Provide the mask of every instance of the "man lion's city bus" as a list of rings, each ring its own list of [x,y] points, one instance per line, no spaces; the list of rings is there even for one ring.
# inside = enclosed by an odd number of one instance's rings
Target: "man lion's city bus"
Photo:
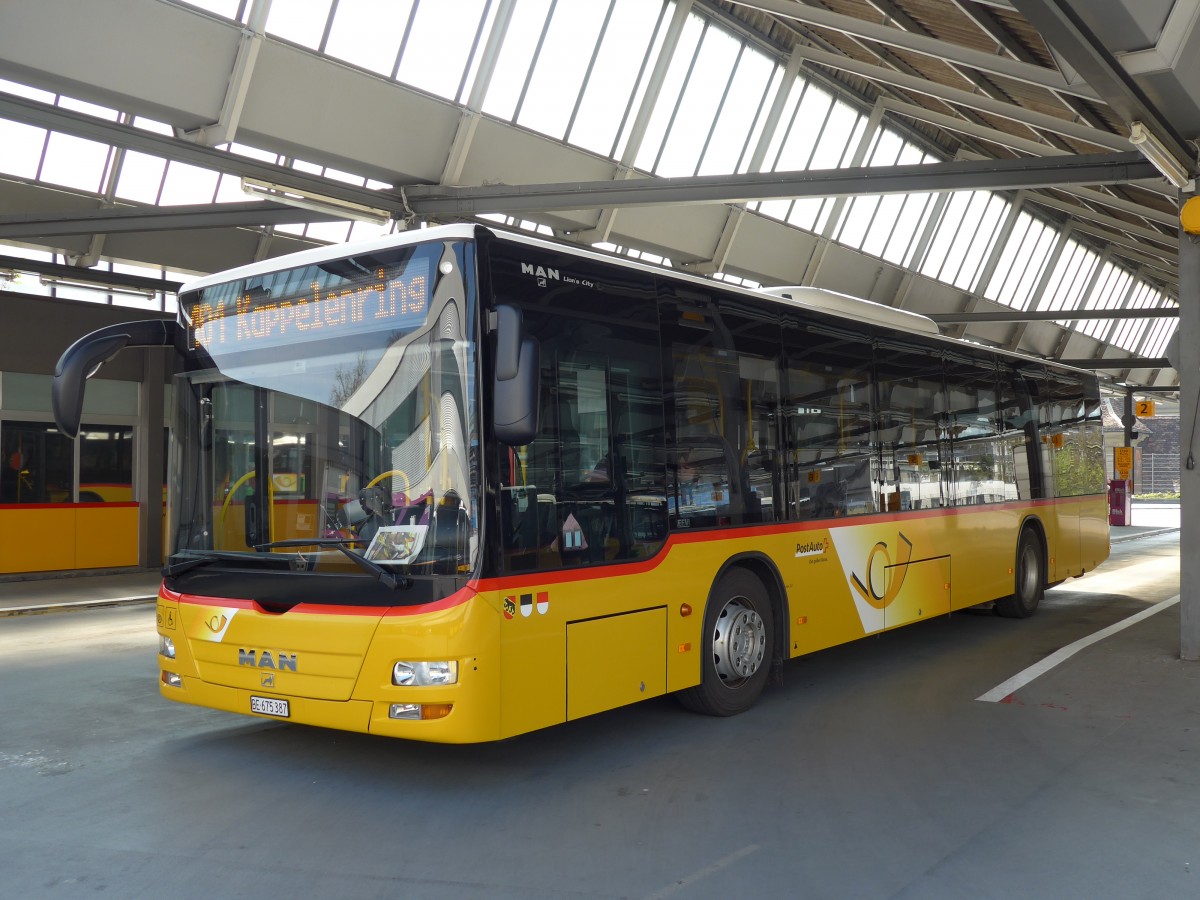
[[[169,476],[168,553],[158,605],[160,692],[167,699],[260,717],[418,740],[461,743],[499,739],[670,693],[696,711],[725,716],[747,710],[788,658],[986,603],[1004,617],[1032,615],[1048,586],[1096,567],[1109,553],[1098,383],[1091,374],[942,337],[925,317],[816,289],[746,290],[524,235],[455,224],[275,258],[193,281],[181,290],[179,319],[110,326],[79,340],[60,359],[54,390],[56,416],[65,434],[77,433],[85,376],[124,346],[172,345],[177,353]]]

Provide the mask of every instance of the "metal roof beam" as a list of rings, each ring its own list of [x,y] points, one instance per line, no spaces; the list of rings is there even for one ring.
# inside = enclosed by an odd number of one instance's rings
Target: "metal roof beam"
[[[936,84],[927,80],[815,48],[798,46],[793,51],[811,63],[846,72],[942,100],[949,103],[999,116],[1035,128],[1052,132],[1113,150],[1127,150],[1132,146],[1128,138],[1050,115],[1026,110],[1018,106],[964,90]]]
[[[267,201],[260,202],[185,205],[162,207],[120,207],[64,214],[22,215],[0,216],[0,239],[21,239],[35,237],[54,237],[74,235],[124,233],[157,230],[176,230],[287,224],[334,221],[344,218],[332,214],[292,207]]]
[[[881,98],[876,104],[897,117],[908,118],[934,125],[947,131],[960,133],[1033,156],[1055,156],[1072,155],[1067,151],[1033,140],[1013,135],[1007,132],[891,98]],[[1168,198],[1173,204],[1177,193],[1176,189],[1169,186],[1156,172],[1154,178],[1135,183],[1141,188]],[[1177,216],[1162,214],[1164,224],[1177,224]],[[1159,214],[1148,208],[1138,214],[1153,218]],[[1123,146],[1114,149],[1126,150],[1129,146],[1127,140]]]
[[[1140,120],[1178,162],[1186,165],[1193,174],[1197,167],[1196,154],[1167,118],[1154,104],[1091,30],[1066,0],[1013,0],[1013,5],[1038,31],[1052,48],[1063,56],[1127,125]]]
[[[964,47],[911,31],[905,31],[790,0],[732,0],[737,4],[809,24],[916,53],[991,74],[999,75],[1056,92],[1067,93],[1093,100],[1100,98],[1088,85],[1070,83],[1056,70]]]
[[[1075,231],[1100,239],[1113,250],[1113,254],[1123,260],[1147,267],[1162,274],[1155,280],[1166,281],[1172,285],[1178,285],[1178,253],[1162,250],[1160,256],[1154,256],[1147,252],[1149,248],[1146,244],[1124,234],[1116,233],[1084,221],[1075,221]]]
[[[1030,201],[1039,205],[1065,213],[1070,216],[1084,218],[1109,228],[1123,232],[1133,237],[1159,244],[1172,249],[1177,248],[1178,238],[1177,233],[1165,233],[1155,229],[1133,223],[1086,208],[1065,202],[1044,194],[1030,195]]]
[[[950,0],[954,5],[979,28],[996,42],[999,47],[1020,62],[1035,65],[1040,65],[1030,51],[1013,36],[992,11],[966,0]],[[1082,101],[1079,97],[1056,91],[1055,95],[1060,102],[1083,120],[1094,127],[1107,129],[1106,123],[1088,104]]]
[[[951,313],[921,313],[940,325],[1050,321],[1062,321],[1104,319],[1179,318],[1179,308],[1123,309],[1078,309],[1032,312],[1024,311],[969,312]]]
[[[1056,359],[1051,361],[1061,364],[1081,369],[1098,370],[1117,370],[1121,371],[1137,369],[1173,369],[1167,357],[1127,357],[1125,358],[1114,358]]]
[[[103,287],[123,288],[132,290],[177,293],[181,282],[69,265],[19,257],[0,256],[0,270],[35,274]]]
[[[7,94],[0,94],[0,117],[163,158],[187,163],[212,170],[274,184],[307,196],[328,197],[372,207],[393,207],[396,212],[403,212],[403,200],[390,192],[371,190],[308,174],[299,170],[208,147],[188,141],[160,135],[146,130]]]
[[[470,215],[555,210],[573,210],[612,206],[665,205],[724,202],[734,203],[768,199],[968,190],[998,190],[1084,184],[1122,183],[1148,176],[1156,170],[1137,152],[1109,154],[1090,154],[1052,159],[978,160],[930,164],[690,177],[518,185],[488,185],[465,188],[419,185],[406,188],[407,205],[418,215]]]

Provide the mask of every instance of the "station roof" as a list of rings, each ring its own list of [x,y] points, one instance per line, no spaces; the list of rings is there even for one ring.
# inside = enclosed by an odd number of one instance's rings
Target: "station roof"
[[[312,246],[432,223],[495,221],[749,286],[804,285],[848,293],[930,316],[950,335],[1096,368],[1114,381],[1161,387],[1179,383],[1163,358],[1179,312],[1178,201],[1197,169],[1195,138],[1200,132],[1200,79],[1195,71],[1200,0],[611,0],[582,4],[536,0],[118,0],[103,4],[45,0],[6,9],[0,49],[0,288],[168,307],[178,281]]]

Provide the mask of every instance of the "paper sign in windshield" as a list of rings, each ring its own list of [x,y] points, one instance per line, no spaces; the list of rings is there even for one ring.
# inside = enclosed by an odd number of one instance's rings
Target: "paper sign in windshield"
[[[428,525],[381,526],[374,536],[365,554],[366,558],[382,564],[409,564],[419,555],[425,542],[428,531]]]

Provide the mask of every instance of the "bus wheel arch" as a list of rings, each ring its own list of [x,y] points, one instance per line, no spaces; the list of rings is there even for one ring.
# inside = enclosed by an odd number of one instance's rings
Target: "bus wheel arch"
[[[729,561],[715,578],[705,605],[700,647],[701,659],[700,683],[676,694],[682,705],[695,712],[719,716],[735,715],[751,708],[763,690],[780,655],[780,637],[786,618],[782,613],[782,595],[778,577],[768,562],[753,556]]]
[[[1015,551],[1014,568],[1014,590],[1012,594],[996,600],[995,611],[997,615],[1009,618],[1028,618],[1036,611],[1044,595],[1048,579],[1048,556],[1046,538],[1040,521],[1032,517],[1022,524]]]

